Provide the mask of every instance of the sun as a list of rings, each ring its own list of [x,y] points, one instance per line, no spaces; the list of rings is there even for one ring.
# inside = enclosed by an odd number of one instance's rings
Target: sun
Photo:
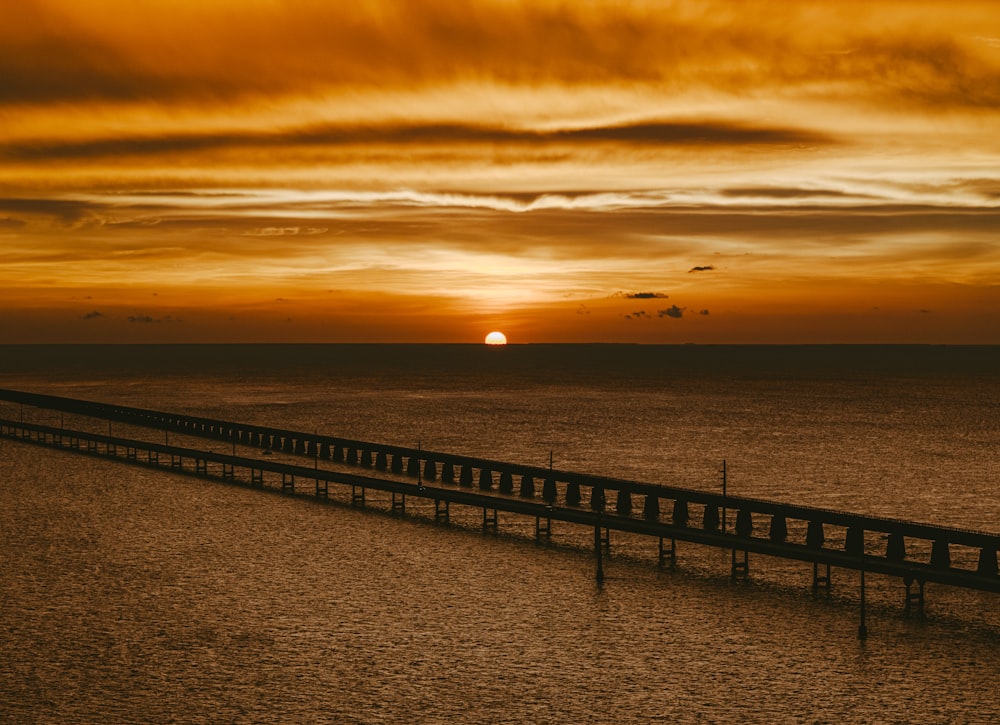
[[[507,344],[507,339],[504,333],[497,331],[492,331],[485,337],[485,345],[501,346]]]

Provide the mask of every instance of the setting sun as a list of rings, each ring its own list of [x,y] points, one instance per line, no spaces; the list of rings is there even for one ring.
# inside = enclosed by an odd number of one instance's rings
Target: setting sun
[[[497,331],[493,331],[488,334],[485,339],[485,344],[499,346],[507,344],[507,339],[504,333]]]

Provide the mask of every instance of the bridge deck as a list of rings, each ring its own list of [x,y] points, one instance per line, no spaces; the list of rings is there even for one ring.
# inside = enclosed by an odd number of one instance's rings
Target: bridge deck
[[[589,475],[279,429],[1,390],[0,399],[153,429],[230,442],[233,453],[223,453],[144,440],[0,418],[0,436],[147,465],[167,466],[208,476],[237,479],[237,471],[253,485],[265,486],[264,472],[281,476],[281,489],[294,491],[296,478],[315,482],[315,495],[326,496],[330,484],[383,491],[431,500],[477,507],[492,510],[537,517],[536,521],[561,521],[600,529],[621,531],[730,549],[741,551],[901,577],[908,582],[933,582],[983,591],[1000,592],[996,557],[1000,536],[988,533],[761,500]],[[270,458],[236,454],[237,444],[307,458],[312,465],[300,465]],[[952,565],[950,545],[978,548],[978,565],[971,569]],[[736,511],[736,530],[719,530],[718,509],[723,506]],[[375,469],[377,475],[363,475],[326,468],[329,463]],[[875,551],[867,532],[888,533],[886,551]],[[921,540],[930,547],[930,562],[913,559]],[[612,507],[605,501],[607,490],[619,494]],[[806,524],[797,528],[794,536],[788,522],[794,518]],[[643,499],[641,510],[633,510],[633,495]],[[580,488],[589,489],[589,503],[584,503]],[[520,488],[515,492],[513,475],[521,476]],[[533,484],[536,477],[545,481],[538,492]],[[700,507],[700,518],[690,509],[689,504]],[[499,487],[495,486],[494,473],[500,473]],[[222,469],[217,473],[209,470],[209,464]]]

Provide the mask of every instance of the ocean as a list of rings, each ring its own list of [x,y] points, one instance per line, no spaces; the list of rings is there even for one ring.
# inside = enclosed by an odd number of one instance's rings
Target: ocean
[[[0,722],[664,723],[988,723],[1000,720],[1000,598],[928,584],[925,616],[903,616],[903,583],[886,577],[868,576],[868,641],[858,641],[858,573],[834,570],[832,592],[812,593],[810,565],[752,556],[749,583],[729,581],[729,553],[680,543],[676,568],[656,569],[656,542],[622,535],[614,540],[603,586],[596,585],[587,532],[556,525],[551,542],[535,543],[533,521],[508,515],[495,533],[482,533],[480,511],[453,508],[451,525],[434,524],[431,504],[408,504],[406,517],[389,514],[388,497],[370,493],[366,509],[353,508],[331,490],[331,505],[3,440],[0,444]],[[0,346],[0,387],[274,426],[577,471],[717,491],[724,460],[730,493],[1000,533],[1000,347],[896,346],[395,345],[173,345],[165,346]],[[59,414],[0,403],[0,415],[54,423]]]

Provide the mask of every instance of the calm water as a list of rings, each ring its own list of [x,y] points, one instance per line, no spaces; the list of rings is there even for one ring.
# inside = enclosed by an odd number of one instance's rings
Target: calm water
[[[533,543],[533,521],[507,518],[499,535],[479,533],[480,512],[454,509],[452,527],[433,525],[429,506],[411,505],[405,520],[385,514],[388,503],[370,495],[369,510],[288,497],[5,442],[0,443],[0,633],[0,722],[751,722],[986,723],[1000,720],[1000,597],[928,586],[927,619],[902,617],[902,585],[894,580],[870,576],[869,641],[857,642],[857,574],[835,571],[833,595],[811,595],[809,566],[754,558],[750,585],[729,583],[727,553],[681,544],[677,570],[655,570],[655,542],[619,537],[602,588],[595,586],[587,532],[556,528],[551,546]],[[717,490],[720,461],[727,460],[732,492],[1000,532],[1000,348],[517,346],[303,346],[173,347],[0,347],[0,386],[79,397],[505,459],[563,468]],[[54,414],[28,410],[31,419],[47,423]],[[21,411],[0,402],[0,415],[17,416]]]

